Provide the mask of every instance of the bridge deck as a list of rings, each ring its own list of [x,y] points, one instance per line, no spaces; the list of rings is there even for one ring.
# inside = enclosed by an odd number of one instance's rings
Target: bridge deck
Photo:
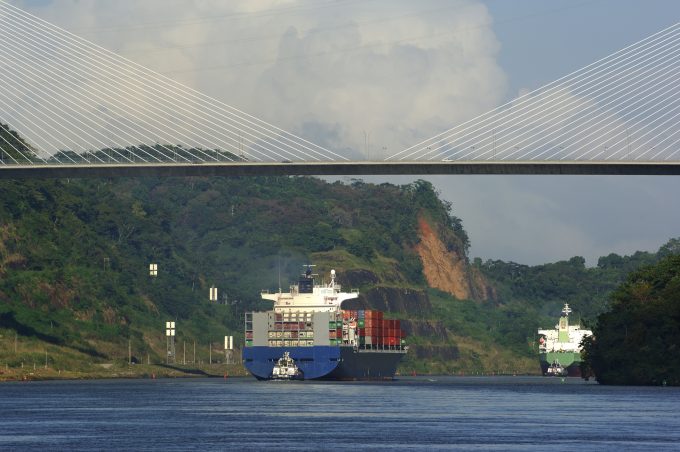
[[[680,162],[608,162],[604,161],[590,162],[559,162],[549,161],[539,162],[467,161],[445,162],[303,162],[281,163],[207,163],[189,164],[171,163],[149,164],[49,165],[8,165],[0,166],[0,179],[108,177],[131,177],[150,176],[175,177],[198,176],[264,176],[287,175],[345,175],[349,176],[374,175],[680,175]]]

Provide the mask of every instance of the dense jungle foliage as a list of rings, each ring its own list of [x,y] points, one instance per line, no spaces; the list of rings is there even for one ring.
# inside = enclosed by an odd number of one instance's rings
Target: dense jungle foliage
[[[610,310],[598,317],[593,337],[585,341],[585,368],[594,372],[598,381],[605,384],[634,385],[680,385],[680,255],[670,255],[655,264],[633,272],[621,286],[612,294]]]
[[[656,252],[645,252],[639,251],[630,256],[621,256],[613,253],[607,256],[600,257],[595,267],[586,267],[584,258],[578,256],[565,261],[534,266],[529,266],[516,263],[491,260],[484,262],[476,258],[473,264],[482,270],[498,291],[498,297],[503,303],[512,302],[519,302],[528,308],[533,306],[537,315],[550,317],[546,327],[552,326],[564,303],[568,302],[576,315],[581,317],[587,325],[592,325],[597,316],[608,309],[611,293],[624,282],[631,272],[641,267],[650,265],[669,255],[680,254],[680,239],[671,239]]]

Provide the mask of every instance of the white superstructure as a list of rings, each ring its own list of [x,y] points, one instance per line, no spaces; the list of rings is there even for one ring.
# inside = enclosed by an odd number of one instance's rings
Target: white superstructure
[[[356,298],[360,295],[358,290],[353,290],[350,292],[341,292],[341,286],[335,282],[336,274],[335,270],[331,270],[330,275],[330,283],[326,284],[316,285],[314,279],[315,275],[311,272],[311,265],[306,267],[306,272],[301,277],[297,285],[291,285],[289,293],[283,292],[279,288],[279,292],[272,294],[267,291],[261,293],[261,298],[275,302],[273,308],[274,312],[283,314],[287,313],[330,312],[338,312],[343,301]]]
[[[565,303],[559,322],[554,329],[546,330],[537,330],[540,337],[539,342],[539,350],[544,353],[561,352],[572,352],[581,353],[581,342],[584,337],[593,335],[591,330],[580,329],[580,325],[569,325],[568,317],[572,311],[568,304]]]

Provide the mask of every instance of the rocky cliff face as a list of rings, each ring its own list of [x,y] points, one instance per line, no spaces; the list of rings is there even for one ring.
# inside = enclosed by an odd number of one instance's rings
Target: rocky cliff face
[[[408,336],[414,336],[429,337],[438,340],[445,341],[449,339],[449,332],[441,321],[435,320],[403,320],[401,323],[401,327],[404,333]]]
[[[432,312],[432,306],[428,296],[425,291],[392,287],[375,287],[361,294],[358,299],[345,301],[342,305],[343,309],[372,309],[387,312],[396,312],[405,313],[409,315],[415,315]]]
[[[434,359],[445,361],[453,361],[460,358],[460,349],[455,345],[414,345],[409,347],[409,353],[412,354],[418,359],[425,359],[429,360]]]
[[[419,223],[420,242],[415,248],[422,261],[424,274],[429,286],[433,287],[448,293],[459,299],[487,300],[495,298],[495,292],[482,275],[472,270],[466,258],[465,253],[458,244],[455,237],[447,237],[448,245],[442,238],[442,234],[433,229],[427,221],[421,217]]]

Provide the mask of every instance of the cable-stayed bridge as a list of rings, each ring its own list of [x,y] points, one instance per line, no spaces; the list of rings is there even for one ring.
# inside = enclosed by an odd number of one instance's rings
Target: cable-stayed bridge
[[[0,177],[57,177],[131,175],[289,175],[434,174],[680,174],[680,71],[680,24],[676,24],[521,97],[381,161],[354,160],[320,146],[143,67],[0,0]]]

